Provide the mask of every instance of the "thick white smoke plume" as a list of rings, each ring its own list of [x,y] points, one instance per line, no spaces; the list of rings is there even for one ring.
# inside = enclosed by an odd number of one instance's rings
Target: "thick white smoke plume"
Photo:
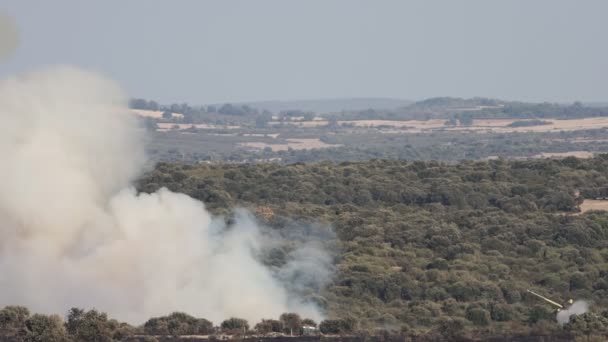
[[[266,242],[264,235],[246,213],[237,214],[235,224],[227,229],[221,219],[213,219],[198,200],[163,189],[153,194],[137,194],[129,183],[139,174],[144,163],[143,148],[134,117],[127,112],[126,99],[117,85],[95,74],[68,67],[62,67],[3,80],[0,85],[0,155],[3,159],[0,173],[0,305],[24,305],[37,312],[64,313],[71,307],[98,308],[116,318],[134,323],[141,323],[150,317],[181,311],[209,319],[216,323],[233,316],[247,319],[252,325],[264,318],[275,318],[284,312],[297,312],[306,317],[320,319],[321,314],[313,304],[305,303],[291,292],[281,279],[290,281],[304,279],[320,285],[329,274],[326,268],[330,263],[320,249],[304,244],[289,256],[285,268],[272,270],[262,264],[257,257]]]
[[[588,312],[589,305],[586,301],[580,300],[576,300],[571,306],[566,309],[560,310],[557,314],[557,320],[559,324],[565,324],[569,322],[571,316],[584,314],[584,313]]]

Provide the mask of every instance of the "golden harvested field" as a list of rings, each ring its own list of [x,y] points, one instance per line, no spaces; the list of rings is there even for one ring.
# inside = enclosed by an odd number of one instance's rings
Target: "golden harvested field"
[[[579,137],[572,139],[571,142],[578,143],[582,143],[599,142],[608,142],[608,139],[600,139],[586,138]]]
[[[552,124],[524,127],[507,127],[512,123],[519,120],[507,119],[478,120],[474,120],[472,128],[475,129],[488,129],[493,132],[505,133],[516,132],[541,132],[564,131],[571,131],[591,129],[598,129],[608,127],[608,117],[599,117],[597,118],[586,118],[569,120],[553,119],[542,119],[551,123]],[[466,127],[457,127],[454,129],[466,129]]]
[[[591,158],[595,155],[591,152],[585,151],[568,151],[570,152],[552,153],[541,153],[534,156],[534,158],[563,158],[572,156],[573,157],[582,158],[586,159],[587,158]]]
[[[441,119],[434,119],[430,120],[408,120],[404,121],[392,120],[363,120],[343,121],[339,121],[339,124],[351,124],[358,127],[372,127],[387,126],[397,128],[406,128],[406,130],[422,130],[435,129],[444,127],[445,120]]]
[[[253,142],[239,143],[240,146],[252,148],[257,149],[263,149],[269,147],[274,151],[285,151],[290,148],[295,150],[318,149],[343,146],[338,144],[334,145],[325,143],[318,139],[314,138],[315,139],[287,139],[287,143],[281,144],[270,144],[262,142]]]
[[[316,120],[312,121],[289,121],[283,122],[283,124],[291,126],[302,127],[306,128],[309,127],[327,126],[328,122],[327,120]],[[281,122],[277,121],[271,121],[267,123],[272,126],[276,126],[281,124]]]
[[[242,127],[238,126],[222,126],[207,124],[187,124],[165,123],[157,123],[158,128],[157,131],[181,130],[189,129],[193,127],[199,129],[238,129]]]
[[[525,132],[548,132],[571,131],[593,129],[608,128],[608,117],[601,117],[597,118],[586,118],[569,120],[555,119],[543,119],[551,124],[525,127],[509,127],[510,123],[521,120],[507,119],[480,119],[474,120],[472,126],[456,126],[445,129],[452,131],[480,131],[502,133]]]
[[[509,127],[509,125],[516,121],[521,121],[516,119],[478,119],[474,120],[472,125],[468,126],[445,126],[445,119],[417,120],[363,120],[337,121],[340,125],[345,124],[363,128],[376,128],[385,129],[384,133],[411,133],[430,132],[439,130],[458,131],[491,132],[502,133],[525,132],[548,132],[571,131],[591,129],[608,128],[608,117],[599,117],[595,118],[586,118],[569,120],[555,119],[548,118],[543,120],[551,123],[546,125],[522,127]],[[310,127],[315,127],[327,125],[328,121],[317,117],[315,121],[293,121],[283,122],[287,125],[305,128]],[[279,125],[278,120],[268,123],[272,125]],[[387,127],[393,128],[386,131]]]
[[[144,117],[149,117],[153,118],[160,119],[162,118],[163,112],[161,111],[143,110],[135,109],[131,109],[135,114]],[[183,114],[176,113],[172,113],[172,117],[177,118],[183,118]]]
[[[275,139],[281,134],[276,133],[272,134],[254,134],[244,133],[246,134],[242,134],[242,136],[247,137],[269,137]]]

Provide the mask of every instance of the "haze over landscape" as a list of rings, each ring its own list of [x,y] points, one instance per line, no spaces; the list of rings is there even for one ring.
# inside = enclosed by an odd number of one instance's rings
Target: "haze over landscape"
[[[8,0],[0,5],[0,215],[0,342],[116,342],[248,341],[259,342],[604,341],[608,339],[608,100],[604,84],[608,73],[606,2],[598,1],[334,1],[112,1],[89,3],[73,0],[30,3]]]
[[[516,1],[403,1],[319,0],[288,2],[278,0],[238,1],[126,1],[113,0],[91,3],[74,0],[38,1],[34,5],[20,0],[5,0],[1,6],[18,19],[23,38],[16,57],[0,68],[3,76],[44,65],[69,64],[100,71],[121,83],[132,96],[154,99],[163,103],[186,102],[197,104],[328,98],[382,97],[416,100],[437,96],[482,97],[541,102],[607,101],[608,97],[602,85],[608,72],[608,48],[603,42],[608,25],[604,17],[608,4],[603,0],[570,1],[564,0]]]

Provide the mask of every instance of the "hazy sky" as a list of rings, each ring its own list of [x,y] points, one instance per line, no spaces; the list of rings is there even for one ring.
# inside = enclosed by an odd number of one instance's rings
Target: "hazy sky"
[[[163,102],[184,101],[197,104],[231,101],[278,100],[343,97],[387,97],[418,99],[436,96],[481,96],[534,101],[608,101],[608,1],[512,0],[497,1],[315,0],[242,0],[191,1],[111,0],[97,1],[65,0],[2,0],[0,7],[15,17],[21,29],[21,45],[11,60],[0,65],[0,76],[51,64],[73,64],[100,71],[122,83],[131,95],[159,100]]]

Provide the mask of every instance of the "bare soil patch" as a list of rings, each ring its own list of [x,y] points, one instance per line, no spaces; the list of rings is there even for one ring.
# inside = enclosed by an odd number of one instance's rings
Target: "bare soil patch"
[[[575,143],[583,143],[600,142],[608,142],[608,139],[598,139],[588,138],[578,137],[571,140],[571,141]]]
[[[242,136],[247,137],[269,137],[275,139],[280,135],[279,133],[267,134],[266,134],[247,133],[243,134],[242,135]]]
[[[223,126],[208,124],[189,124],[167,123],[157,123],[158,128],[157,131],[181,130],[193,128],[200,129],[238,129],[242,127],[238,126]]]
[[[361,120],[343,121],[339,121],[339,124],[348,124],[353,125],[357,127],[367,127],[371,128],[376,127],[383,127],[404,128],[408,129],[406,131],[422,130],[435,129],[445,127],[445,120],[441,119],[433,119],[431,120],[408,120],[404,121],[394,120]]]
[[[339,126],[344,124],[364,128],[371,128],[384,129],[388,128],[397,129],[400,131],[387,131],[384,133],[418,133],[428,131],[445,130],[456,131],[493,132],[502,133],[525,132],[547,132],[570,131],[593,129],[608,128],[608,117],[598,117],[596,118],[587,118],[567,120],[560,119],[542,118],[543,121],[549,122],[549,124],[535,126],[509,127],[514,121],[521,121],[521,119],[475,119],[472,125],[466,126],[445,126],[446,119],[416,120],[360,120],[338,121]],[[327,125],[328,121],[319,117],[311,121],[286,121],[282,124],[305,128],[323,126]],[[278,125],[282,122],[276,121],[270,121],[269,125]]]
[[[567,157],[588,158],[592,158],[594,155],[594,153],[587,151],[568,151],[570,152],[550,153],[541,153],[534,156],[532,157],[537,158],[562,158]]]
[[[289,149],[298,150],[314,149],[318,149],[343,146],[336,144],[327,144],[316,138],[312,139],[292,139],[287,139],[287,143],[279,144],[273,144],[261,142],[251,142],[239,143],[240,146],[252,148],[257,149],[263,149],[267,147],[271,148],[273,152],[274,151],[285,151]]]
[[[286,122],[272,121],[268,122],[269,125],[276,126],[281,124],[282,123],[286,125],[300,127],[305,127],[303,128],[312,127],[325,126],[329,123],[328,122],[327,120],[317,120],[313,121],[284,121]]]
[[[509,119],[492,119],[474,120],[473,125],[469,127],[475,129],[488,128],[492,131],[505,133],[516,132],[541,132],[564,131],[571,131],[593,129],[598,129],[608,127],[608,117],[599,117],[595,118],[587,118],[567,120],[559,119],[543,119],[543,121],[551,122],[550,124],[544,125],[521,127],[507,127],[512,123],[519,120]],[[465,127],[460,127],[460,126],[455,129],[465,129]]]
[[[581,213],[584,213],[591,210],[601,210],[608,211],[608,200],[601,200],[585,199],[583,203],[580,205]]]
[[[133,112],[137,115],[144,117],[149,117],[153,118],[160,119],[163,117],[163,112],[161,111],[144,110],[136,109],[131,109],[132,113]],[[183,114],[177,113],[172,113],[172,117],[177,118],[183,118],[184,116]]]

